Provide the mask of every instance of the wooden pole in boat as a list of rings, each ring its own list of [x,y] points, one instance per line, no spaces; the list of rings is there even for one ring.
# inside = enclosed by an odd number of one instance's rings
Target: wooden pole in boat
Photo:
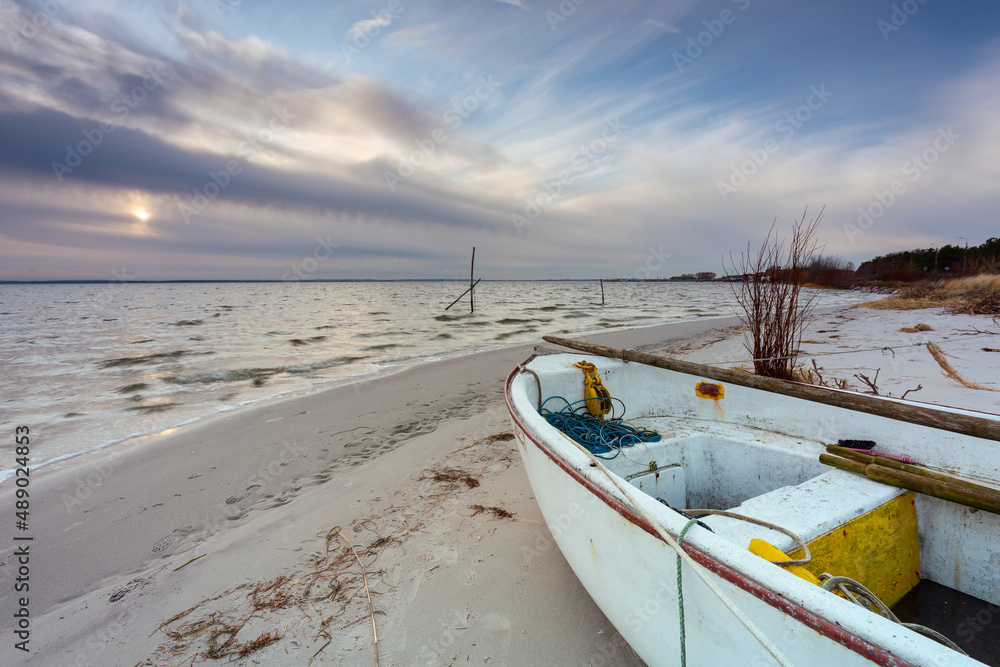
[[[863,475],[872,480],[893,486],[911,490],[967,506],[995,513],[1000,514],[1000,494],[988,489],[976,490],[963,487],[954,483],[877,465],[850,460],[827,454],[820,454],[820,461],[825,464],[851,472]]]
[[[545,341],[591,354],[654,366],[668,370],[803,399],[855,411],[877,415],[938,429],[1000,442],[1000,421],[915,404],[903,403],[867,395],[845,392],[817,386],[782,380],[675,359],[655,356],[650,354],[552,336],[542,336]]]
[[[870,464],[865,470],[866,476],[870,479],[887,484],[912,490],[957,503],[995,513],[1000,515],[1000,494],[993,494],[970,490],[951,484],[923,476],[883,467],[875,464]]]
[[[995,494],[1000,493],[1000,489],[991,488],[947,474],[921,466],[906,463],[881,456],[857,452],[835,445],[827,445],[827,451],[831,454],[859,462],[863,466],[873,464],[911,474],[920,476],[950,484],[980,493]]]
[[[474,278],[474,270],[475,250],[475,246],[472,249],[472,256],[470,272],[470,286],[469,290],[470,298],[470,312],[474,312],[474,289],[475,285]]]
[[[605,296],[604,292],[603,279],[600,279],[601,292],[602,298],[602,304],[600,305],[604,306],[605,304]]]

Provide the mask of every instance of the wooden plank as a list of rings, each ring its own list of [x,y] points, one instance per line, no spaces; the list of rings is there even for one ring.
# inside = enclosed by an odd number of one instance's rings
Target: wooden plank
[[[591,354],[654,366],[668,370],[843,408],[994,441],[1000,441],[1000,420],[996,420],[950,412],[912,403],[902,403],[866,395],[777,379],[639,352],[552,336],[543,336],[544,341]]]

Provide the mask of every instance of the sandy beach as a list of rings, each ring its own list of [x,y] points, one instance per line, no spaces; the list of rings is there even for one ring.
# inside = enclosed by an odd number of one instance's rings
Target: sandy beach
[[[524,345],[431,363],[308,396],[222,414],[188,427],[41,472],[31,480],[30,655],[13,649],[14,593],[4,594],[0,659],[6,664],[63,665],[185,665],[234,661],[241,665],[376,664],[373,617],[380,665],[642,665],[589,597],[560,554],[540,516],[512,439],[502,398],[503,378],[533,350]],[[899,396],[916,386],[909,399],[1000,413],[1000,334],[988,316],[947,315],[939,310],[900,311],[830,308],[818,311],[802,343],[827,383],[845,379],[854,390],[871,390],[855,374],[868,376],[883,395]],[[589,340],[731,367],[747,362],[735,317],[586,336]],[[0,551],[0,583],[10,592],[16,572],[13,546]],[[955,372],[976,389],[948,376],[922,343],[937,343]],[[0,488],[4,508],[13,506],[13,484]]]

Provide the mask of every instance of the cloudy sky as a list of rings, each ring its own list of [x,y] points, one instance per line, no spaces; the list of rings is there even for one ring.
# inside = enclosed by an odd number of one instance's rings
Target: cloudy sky
[[[0,279],[107,279],[123,273],[134,279],[442,278],[467,276],[469,250],[476,245],[478,273],[487,278],[666,276],[701,270],[722,272],[722,258],[760,241],[775,218],[782,231],[809,206],[809,217],[826,207],[820,235],[828,253],[857,263],[878,253],[936,244],[977,244],[1000,233],[1000,4],[992,0],[705,0],[611,1],[589,0],[143,0],[0,0]]]

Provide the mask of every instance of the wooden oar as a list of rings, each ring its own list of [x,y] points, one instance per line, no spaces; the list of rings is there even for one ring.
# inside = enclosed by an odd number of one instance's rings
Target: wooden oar
[[[873,463],[868,464],[821,453],[819,461],[837,468],[864,475],[870,479],[890,485],[915,491],[953,502],[998,514],[1000,514],[1000,493],[979,491],[966,488],[945,481],[881,466]]]
[[[542,336],[545,341],[591,354],[645,364],[672,371],[789,396],[852,410],[995,441],[1000,441],[1000,421],[871,396],[771,378],[674,359],[656,356],[645,353],[552,336]]]

